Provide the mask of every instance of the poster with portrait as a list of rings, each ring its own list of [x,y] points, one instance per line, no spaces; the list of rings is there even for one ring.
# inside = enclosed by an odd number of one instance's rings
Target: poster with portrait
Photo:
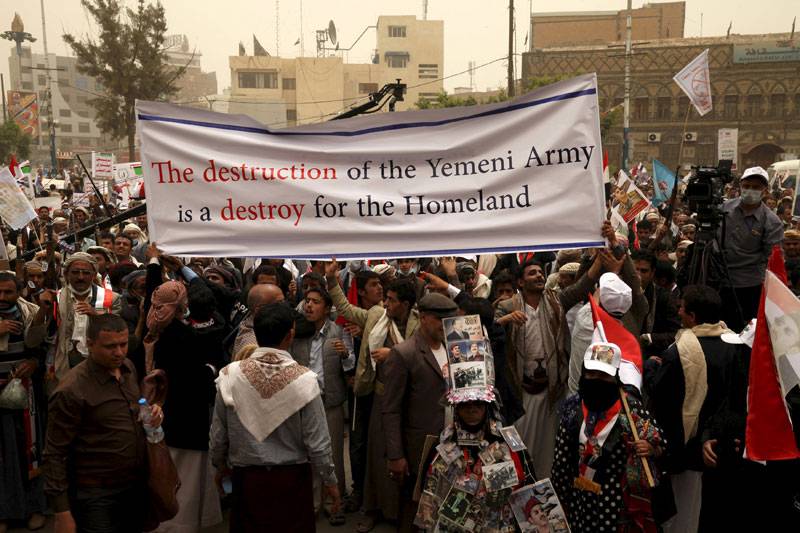
[[[636,216],[644,210],[650,205],[650,201],[646,196],[625,173],[624,171],[620,170],[617,177],[617,184],[613,194],[611,213],[611,219],[619,226],[625,226],[636,218]]]
[[[479,315],[466,315],[447,318],[442,319],[445,333],[445,339],[448,343],[453,342],[473,340],[483,340],[484,336]]]
[[[479,315],[468,315],[442,319],[443,323],[450,381],[450,390],[448,394],[464,397],[494,388],[494,361],[490,343],[484,336],[484,332]]]
[[[569,533],[570,529],[563,509],[549,478],[547,478],[518,489],[511,494],[510,503],[515,516],[522,532],[527,533]]]

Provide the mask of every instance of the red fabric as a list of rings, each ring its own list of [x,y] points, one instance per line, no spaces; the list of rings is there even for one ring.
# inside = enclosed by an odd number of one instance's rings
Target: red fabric
[[[358,306],[358,293],[356,280],[355,275],[351,275],[350,285],[346,296],[349,303],[354,306]],[[341,326],[345,326],[349,322],[340,314],[337,318],[336,323]]]
[[[748,410],[745,440],[747,457],[753,461],[780,460],[800,458],[786,404],[781,390],[765,313],[766,290],[762,290],[761,298],[757,318],[757,325],[751,355],[749,373]],[[767,268],[785,283],[787,279],[781,248],[776,245],[773,249]]]
[[[614,417],[618,415],[621,409],[621,401],[617,400],[604,414],[603,418],[597,421],[592,431],[591,435],[587,435],[587,441],[581,454],[581,460],[579,466],[579,473],[581,477],[586,477],[586,472],[589,461],[595,454],[594,446],[592,438],[597,436],[611,421]],[[588,409],[582,401],[581,406],[584,422],[588,419],[589,413]]]
[[[638,234],[638,229],[636,221],[633,222],[634,244],[634,249],[639,250],[640,248],[640,242]]]
[[[12,175],[12,176],[16,177],[16,169],[18,165],[18,163],[16,159],[14,154],[12,154],[11,157],[9,165],[9,169]]]
[[[595,301],[592,295],[589,296],[593,320],[596,329],[598,322],[602,324],[604,341],[616,344],[620,348],[623,360],[633,363],[637,368],[641,374],[643,371],[643,366],[641,348],[638,341],[619,321],[615,319],[599,306]]]

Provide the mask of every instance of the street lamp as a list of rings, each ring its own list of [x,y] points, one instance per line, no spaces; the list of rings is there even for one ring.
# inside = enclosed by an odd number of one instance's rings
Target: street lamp
[[[37,40],[29,33],[24,31],[24,25],[21,18],[16,12],[11,25],[11,30],[3,32],[0,36],[1,37],[6,40],[12,41],[16,43],[16,50],[18,61],[19,74],[18,85],[18,90],[22,90],[22,43],[27,41],[30,42],[34,42]]]

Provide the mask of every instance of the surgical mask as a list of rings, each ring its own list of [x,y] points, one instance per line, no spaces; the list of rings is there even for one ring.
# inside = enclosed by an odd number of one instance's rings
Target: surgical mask
[[[0,302],[0,313],[9,315],[13,315],[17,314],[18,310],[18,306],[17,306],[16,302],[12,303],[8,302]]]
[[[761,202],[762,198],[762,191],[754,189],[742,189],[741,194],[741,199],[744,204],[749,205],[756,205]]]

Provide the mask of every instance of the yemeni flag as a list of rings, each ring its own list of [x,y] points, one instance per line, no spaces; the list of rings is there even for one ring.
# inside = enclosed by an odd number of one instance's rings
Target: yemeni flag
[[[800,301],[787,286],[787,279],[782,252],[779,246],[775,246],[769,261],[760,302],[749,370],[748,409],[745,440],[747,459],[759,461],[795,459],[800,458],[785,398],[786,394],[800,382]]]
[[[17,178],[17,173],[16,169],[18,165],[16,158],[14,154],[12,154],[11,157],[8,167],[12,175],[16,178]]]
[[[617,345],[622,352],[619,373],[620,380],[623,384],[635,386],[640,392],[642,387],[643,361],[639,342],[620,322],[606,312],[590,294],[589,299],[592,312],[593,321],[595,325],[592,342],[609,342]]]

